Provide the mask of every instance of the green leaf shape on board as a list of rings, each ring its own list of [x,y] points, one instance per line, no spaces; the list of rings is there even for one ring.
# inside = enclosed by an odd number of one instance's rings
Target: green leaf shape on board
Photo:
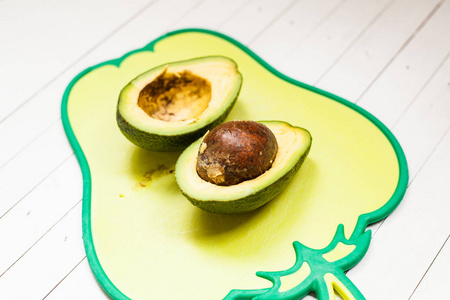
[[[367,251],[370,243],[371,233],[370,229],[355,239],[346,239],[344,234],[343,225],[338,226],[336,234],[331,243],[326,248],[318,250],[309,248],[297,241],[293,244],[296,255],[296,260],[294,266],[286,270],[273,272],[257,272],[257,276],[270,280],[273,284],[272,288],[249,290],[232,290],[225,298],[226,300],[247,299],[259,300],[280,299],[290,300],[301,299],[309,293],[313,292],[317,295],[319,299],[325,300],[334,299],[335,291],[340,295],[342,299],[364,299],[364,297],[354,284],[347,277],[344,272],[348,270],[358,263]],[[305,267],[305,262],[308,269],[306,276],[302,281],[286,290],[281,290],[282,287],[283,277],[291,276]],[[343,245],[351,249],[347,255],[337,258],[327,259],[327,255]]]

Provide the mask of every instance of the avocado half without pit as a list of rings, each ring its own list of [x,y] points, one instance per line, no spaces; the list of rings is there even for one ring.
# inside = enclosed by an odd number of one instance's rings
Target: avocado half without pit
[[[217,56],[210,56],[165,64],[154,68],[138,76],[123,88],[120,94],[116,114],[118,126],[125,137],[133,143],[145,149],[152,151],[169,151],[182,150],[209,130],[215,127],[224,121],[238,97],[242,83],[242,77],[238,70],[235,62],[225,57]]]
[[[293,126],[283,121],[231,121],[220,125],[186,148],[177,160],[175,171],[176,180],[183,195],[194,205],[206,211],[217,213],[242,213],[254,210],[265,204],[278,195],[288,184],[299,169],[309,152],[312,141],[310,133],[305,129]]]

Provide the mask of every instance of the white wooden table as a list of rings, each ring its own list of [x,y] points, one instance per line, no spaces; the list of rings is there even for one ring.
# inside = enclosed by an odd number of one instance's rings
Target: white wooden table
[[[383,121],[399,140],[406,154],[410,173],[409,187],[402,203],[387,219],[372,226],[373,237],[369,251],[361,262],[347,274],[368,299],[450,299],[450,145],[450,1],[428,0],[271,0],[250,1],[224,0],[134,0],[130,1],[98,0],[59,1],[55,0],[0,0],[0,299],[103,299],[107,298],[96,282],[87,264],[81,236],[81,212],[82,182],[80,169],[62,128],[60,113],[61,97],[70,80],[85,68],[100,62],[118,57],[131,50],[139,48],[169,31],[190,27],[212,29],[233,37],[250,48],[278,70],[295,79],[331,92],[358,104]]]

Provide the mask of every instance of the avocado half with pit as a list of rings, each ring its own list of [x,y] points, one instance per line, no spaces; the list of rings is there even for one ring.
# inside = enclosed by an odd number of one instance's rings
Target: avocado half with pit
[[[194,205],[206,211],[214,213],[242,213],[254,210],[265,204],[278,195],[287,185],[300,168],[311,148],[312,138],[309,132],[305,129],[293,126],[285,122],[279,121],[263,121],[262,123],[270,129],[276,138],[278,149],[274,160],[270,168],[262,174],[255,178],[241,182],[235,185],[223,186],[209,182],[201,178],[197,172],[197,159],[203,138],[199,139],[183,151],[177,161],[175,170],[176,180],[184,196]]]
[[[117,123],[124,136],[133,143],[145,149],[152,151],[169,151],[182,150],[209,130],[222,123],[229,113],[238,97],[242,83],[242,77],[238,70],[235,62],[225,57],[217,56],[210,56],[169,63],[156,67],[138,76],[123,88],[120,94],[117,109]]]

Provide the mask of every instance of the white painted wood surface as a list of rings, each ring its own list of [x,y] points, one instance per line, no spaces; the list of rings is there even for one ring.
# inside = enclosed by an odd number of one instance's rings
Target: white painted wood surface
[[[119,57],[130,50],[138,48],[166,32],[187,27],[198,27],[216,30],[231,36],[250,48],[277,69],[291,77],[339,95],[362,106],[386,124],[398,138],[406,154],[410,169],[410,185],[404,200],[391,216],[373,226],[373,239],[366,257],[347,274],[368,299],[449,299],[450,257],[450,69],[450,2],[442,0],[258,0],[251,1],[223,0],[154,0],[112,1],[0,0],[0,299],[107,299],[91,273],[85,257],[81,236],[81,212],[82,180],[78,165],[62,129],[60,114],[61,95],[72,78],[85,68],[105,60]]]

